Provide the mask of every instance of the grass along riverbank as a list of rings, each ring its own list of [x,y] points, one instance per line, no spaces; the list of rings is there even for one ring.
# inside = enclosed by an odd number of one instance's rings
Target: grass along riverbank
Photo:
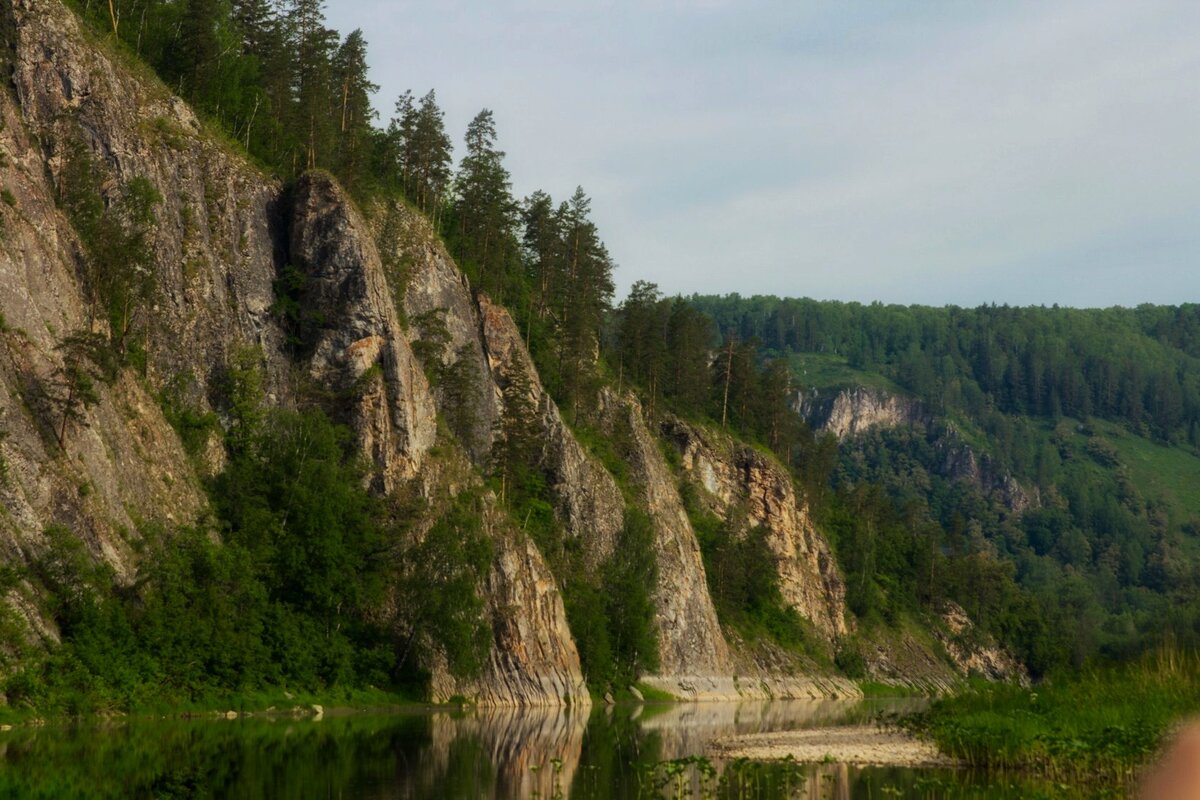
[[[928,710],[902,719],[901,725],[914,734],[932,740],[944,754],[973,766],[991,769],[1033,771],[1057,781],[1127,783],[1133,780],[1179,723],[1200,712],[1200,656],[1165,649],[1138,662],[1122,666],[1099,668],[1046,682],[1034,688],[1000,685],[977,686],[934,702]]]

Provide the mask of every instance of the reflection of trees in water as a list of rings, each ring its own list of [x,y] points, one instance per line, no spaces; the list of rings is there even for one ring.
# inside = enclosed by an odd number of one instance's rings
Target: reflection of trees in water
[[[369,716],[326,716],[325,720],[294,719],[183,720],[21,729],[0,734],[0,797],[108,798],[207,797],[249,798],[334,797],[404,800],[455,798],[609,800],[654,797],[648,790],[667,759],[703,753],[687,751],[710,736],[798,726],[808,721],[829,725],[828,704],[812,704],[814,716],[805,716],[799,707],[758,703],[714,704],[578,709],[500,709]],[[963,773],[893,769],[859,769],[836,765],[696,761],[667,776],[662,797],[713,797],[798,798],[841,800],[888,796],[884,788],[897,787],[920,796],[978,797],[981,779],[988,797],[1028,797],[1030,786],[992,786],[992,777],[974,778]]]

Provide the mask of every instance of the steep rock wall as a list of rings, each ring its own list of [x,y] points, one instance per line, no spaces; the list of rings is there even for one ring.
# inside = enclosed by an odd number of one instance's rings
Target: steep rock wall
[[[611,555],[624,521],[624,500],[613,478],[595,458],[582,447],[566,424],[553,400],[541,385],[535,366],[508,311],[480,294],[478,304],[484,348],[498,398],[519,370],[534,395],[533,400],[539,410],[538,424],[543,434],[541,463],[551,477],[551,488],[557,499],[557,510],[569,534],[582,540],[589,566],[596,567]]]
[[[103,191],[111,195],[132,178],[147,178],[161,193],[153,239],[157,293],[148,315],[148,378],[152,386],[183,378],[189,400],[206,407],[218,394],[222,371],[232,350],[246,343],[262,348],[268,388],[275,400],[285,400],[288,364],[281,351],[285,336],[272,315],[273,281],[286,245],[279,206],[280,186],[208,132],[183,101],[171,95],[161,83],[131,71],[89,40],[74,15],[56,0],[4,0],[11,3],[16,24],[13,83],[25,125],[40,145],[41,153],[30,153],[49,178],[53,196],[72,190],[63,180],[72,153],[82,146],[105,176]]]
[[[222,407],[223,373],[233,351],[248,345],[258,348],[270,404],[291,404],[295,369],[275,304],[274,282],[288,259],[307,275],[306,299],[324,319],[302,366],[343,412],[377,470],[376,488],[389,491],[418,473],[437,433],[434,402],[401,325],[372,235],[353,205],[328,176],[314,175],[299,182],[289,194],[204,129],[185,104],[152,79],[132,73],[87,38],[72,13],[53,0],[19,0],[11,5],[17,32],[11,53],[15,97],[3,91],[0,178],[15,204],[0,206],[5,228],[0,248],[0,310],[6,322],[0,337],[0,500],[0,558],[11,564],[30,560],[42,547],[41,530],[49,523],[65,524],[122,577],[133,577],[137,526],[151,521],[190,525],[207,504],[192,466],[150,392],[170,384],[201,409]],[[145,382],[126,373],[68,434],[68,446],[60,453],[34,397],[63,360],[57,347],[62,335],[87,325],[86,305],[78,279],[80,247],[70,224],[56,208],[69,155],[82,147],[107,178],[102,191],[112,194],[134,177],[145,177],[163,194],[152,236],[157,289],[146,320],[148,361]],[[483,588],[497,647],[471,694],[493,704],[540,704],[587,700],[559,594],[539,553],[497,522],[496,560]],[[55,636],[34,611],[36,589],[26,586],[8,598],[46,636]]]
[[[43,529],[54,523],[73,529],[92,555],[113,567],[119,581],[131,578],[138,527],[150,523],[189,523],[203,506],[203,494],[181,446],[143,383],[126,374],[110,386],[97,382],[98,403],[82,411],[82,419],[62,426],[63,410],[50,398],[62,395],[63,340],[69,335],[87,330],[89,313],[77,276],[79,244],[71,227],[56,207],[57,190],[26,109],[6,87],[0,92],[0,181],[8,194],[0,209],[0,455],[0,559],[17,566],[35,559],[44,548]],[[71,67],[71,53],[55,47],[53,31],[30,19],[29,7],[19,4],[10,10],[18,24],[11,48],[16,94],[35,101],[35,110],[48,114],[67,113],[53,108],[54,91],[63,84],[55,70]],[[26,582],[7,596],[40,635],[53,638],[55,632],[39,617],[35,589]],[[61,37],[70,39],[69,14]]]
[[[386,493],[415,477],[437,434],[436,408],[425,376],[400,325],[372,234],[348,197],[329,176],[320,173],[303,176],[292,191],[290,249],[293,265],[305,274],[304,303],[307,312],[321,320],[307,365],[314,379],[336,397],[336,407],[358,434],[360,448],[373,462],[380,490]]]
[[[404,310],[409,321],[430,313],[441,313],[449,339],[442,357],[442,366],[447,368],[464,358],[473,378],[473,396],[470,401],[474,424],[463,444],[476,465],[485,465],[493,442],[495,427],[501,412],[500,396],[485,352],[479,313],[467,278],[458,268],[432,230],[427,218],[399,204],[376,213],[376,228],[381,251],[387,254],[386,261],[397,266],[393,270],[404,274],[393,277],[393,285],[402,285]],[[441,411],[447,411],[447,403],[456,401],[435,392]]]
[[[727,514],[736,509],[744,512],[749,527],[762,526],[766,532],[768,545],[773,553],[784,599],[812,624],[828,641],[848,633],[845,617],[844,585],[829,545],[813,525],[806,505],[797,496],[790,477],[785,469],[763,454],[722,434],[712,434],[673,417],[663,423],[663,435],[680,451],[682,468],[705,489],[720,513]]]
[[[566,704],[587,706],[590,702],[576,647],[571,635],[558,586],[542,555],[528,538],[493,519],[492,537],[496,548],[496,559],[483,588],[494,644],[481,677],[474,680],[456,680],[444,673],[434,678],[433,701],[444,701],[455,695],[468,696],[483,706],[542,706]]]
[[[612,436],[625,444],[623,453],[640,496],[641,505],[654,524],[658,580],[654,595],[662,677],[683,676],[723,676],[731,674],[732,666],[728,645],[720,628],[708,588],[699,545],[678,493],[675,479],[645,421],[641,404],[631,395],[620,396],[606,389],[601,396],[601,413]]]
[[[878,427],[895,427],[920,423],[925,416],[920,404],[913,399],[860,386],[829,393],[810,392],[797,394],[793,402],[794,409],[819,430],[832,433],[841,440]]]

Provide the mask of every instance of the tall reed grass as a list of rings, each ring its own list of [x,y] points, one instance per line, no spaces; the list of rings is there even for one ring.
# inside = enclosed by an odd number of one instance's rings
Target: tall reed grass
[[[963,692],[935,701],[927,711],[902,719],[901,725],[919,735],[933,740],[943,752],[976,767],[1035,771],[1051,779],[1070,783],[1091,782],[1128,783],[1151,760],[1175,727],[1192,715],[1200,715],[1200,655],[1166,647],[1126,665],[1090,668],[1079,673],[1058,677],[1031,688],[1008,685],[975,685]]]

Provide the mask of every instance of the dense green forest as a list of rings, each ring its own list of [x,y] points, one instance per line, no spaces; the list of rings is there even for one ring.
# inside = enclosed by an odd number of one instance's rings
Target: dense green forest
[[[815,457],[832,497],[813,487],[827,532],[838,546],[848,578],[850,605],[860,614],[941,592],[961,603],[979,622],[1018,649],[1036,672],[1101,656],[1123,658],[1168,638],[1191,645],[1200,640],[1200,612],[1194,600],[1200,579],[1194,563],[1200,520],[1194,489],[1200,474],[1196,438],[1199,306],[1087,309],[981,307],[976,309],[910,307],[730,296],[689,298],[687,302],[710,318],[722,347],[757,347],[760,361],[788,364],[792,392],[816,396],[859,385],[911,399],[927,421],[911,427],[870,431],[842,444],[833,460],[818,446]],[[979,481],[962,480],[950,463],[966,448],[976,452],[984,474]],[[1010,475],[1031,495],[1029,508],[1015,508],[994,489]],[[987,566],[985,573],[962,575],[951,565],[974,561]],[[861,521],[873,520],[869,539]]]

